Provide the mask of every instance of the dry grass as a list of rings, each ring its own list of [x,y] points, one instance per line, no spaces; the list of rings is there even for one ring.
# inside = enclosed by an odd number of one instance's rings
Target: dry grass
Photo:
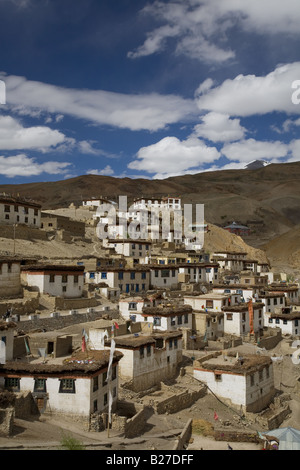
[[[214,437],[214,428],[212,424],[205,420],[201,419],[194,419],[192,423],[192,434],[203,435],[201,436],[208,437]]]

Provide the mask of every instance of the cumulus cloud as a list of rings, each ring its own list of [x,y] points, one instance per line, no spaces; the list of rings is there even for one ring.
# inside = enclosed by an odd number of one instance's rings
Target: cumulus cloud
[[[221,153],[226,156],[230,160],[235,160],[235,161],[248,163],[254,160],[269,160],[276,161],[279,159],[287,156],[289,151],[289,145],[283,143],[279,141],[274,142],[264,141],[258,141],[254,139],[250,139],[246,140],[242,140],[238,142],[227,144],[222,148]]]
[[[296,62],[279,66],[273,71],[266,76],[244,75],[239,75],[233,79],[227,79],[219,86],[213,87],[212,81],[206,82],[198,88],[199,95],[196,98],[198,106],[201,110],[212,111],[219,113],[228,114],[232,116],[248,116],[258,114],[264,114],[274,112],[299,113],[300,107],[292,103],[292,84],[300,75],[300,62]]]
[[[202,117],[202,122],[194,127],[194,133],[198,136],[209,140],[215,142],[228,142],[243,139],[246,132],[245,128],[241,126],[239,119],[230,119],[230,116],[227,114],[222,114],[214,112],[210,112]]]
[[[0,175],[3,175],[9,178],[20,176],[24,177],[37,176],[43,173],[52,174],[64,174],[67,170],[71,163],[65,162],[50,161],[42,163],[38,163],[35,158],[31,158],[24,154],[18,154],[20,155],[5,157],[0,155]]]
[[[136,58],[162,51],[165,47],[166,41],[171,37],[176,39],[175,53],[182,53],[189,57],[207,62],[221,63],[235,57],[235,52],[230,49],[223,48],[228,36],[233,26],[238,27],[246,33],[272,34],[299,34],[300,11],[298,0],[287,0],[283,2],[279,0],[252,0],[248,2],[244,0],[184,0],[172,0],[167,3],[157,0],[143,8],[142,13],[155,18],[160,25],[148,33],[145,42],[134,51],[128,53],[129,57]]]
[[[214,161],[219,158],[220,154],[215,147],[209,147],[202,141],[194,137],[189,137],[186,141],[181,141],[175,137],[167,137],[154,144],[140,149],[135,160],[128,164],[128,168],[155,174],[154,178],[164,178],[175,175],[199,171],[205,163]]]
[[[176,123],[196,114],[197,108],[193,100],[187,100],[175,95],[160,95],[156,93],[128,95],[100,90],[86,90],[65,88],[30,80],[19,76],[3,76],[6,86],[7,104],[15,109],[22,103],[22,112],[44,111],[48,113],[68,115],[77,118],[83,119],[97,125],[106,125],[133,130],[133,131],[142,130],[156,131],[165,128],[168,124]]]
[[[37,149],[47,149],[51,147],[55,147],[58,145],[63,143],[66,139],[65,135],[57,130],[53,130],[48,127],[42,126],[29,127],[25,128],[16,120],[10,116],[0,116],[0,149],[3,150]]]

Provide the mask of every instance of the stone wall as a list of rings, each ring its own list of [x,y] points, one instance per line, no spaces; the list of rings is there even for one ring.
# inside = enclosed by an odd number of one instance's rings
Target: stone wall
[[[171,413],[175,413],[183,409],[188,408],[194,404],[198,400],[206,395],[206,386],[201,387],[199,384],[199,390],[189,391],[191,390],[184,390],[182,393],[174,394],[164,399],[158,401],[154,399],[152,405],[155,411],[159,414]]]
[[[7,437],[11,436],[12,434],[13,427],[14,423],[14,419],[15,415],[14,408],[10,407],[12,408],[6,408],[4,409],[0,408],[0,436]]]
[[[21,224],[15,227],[15,239],[32,240],[36,239],[41,240],[49,240],[46,232],[37,228],[31,228]],[[7,238],[13,240],[14,238],[14,227],[11,225],[1,225],[1,238]],[[18,252],[18,246],[16,241],[16,252]]]
[[[192,424],[193,420],[191,419],[189,419],[183,430],[174,446],[172,450],[176,451],[177,450],[185,450],[187,444],[191,437],[192,433]]]
[[[17,324],[16,331],[21,333],[22,332],[27,333],[37,329],[39,330],[52,331],[57,330],[80,323],[94,321],[102,319],[111,319],[118,318],[118,311],[99,311],[87,313],[78,313],[67,315],[61,315],[57,318],[53,317],[44,318],[46,317],[30,320],[18,321]]]

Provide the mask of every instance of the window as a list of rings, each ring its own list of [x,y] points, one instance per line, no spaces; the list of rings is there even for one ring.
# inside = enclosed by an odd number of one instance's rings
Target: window
[[[62,287],[62,292],[66,292],[67,291],[67,287],[65,286]]]
[[[20,379],[18,378],[5,378],[5,388],[11,391],[16,392],[20,391]]]
[[[79,276],[78,275],[74,275],[74,284],[78,284],[79,280]]]
[[[173,341],[171,338],[169,341],[169,349],[172,349],[173,347]]]
[[[184,317],[184,323],[188,323],[188,314],[185,314]]]
[[[19,211],[19,207],[18,206],[14,206],[14,212],[18,212]]]
[[[206,300],[206,308],[213,308],[213,300]]]
[[[182,315],[179,315],[178,318],[177,322],[178,320],[178,325],[181,325],[182,323]]]
[[[4,212],[10,212],[10,206],[9,205],[5,205],[4,210]]]
[[[117,368],[116,366],[112,368],[112,380],[115,380],[117,377]]]
[[[96,278],[95,277],[95,273],[91,272],[89,274],[89,278],[92,279]]]
[[[68,275],[62,275],[62,281],[63,283],[67,283],[68,281]]]
[[[94,413],[98,411],[98,404],[97,400],[94,400],[93,403],[93,411]]]
[[[140,359],[144,358],[144,346],[141,346],[139,352],[140,350]]]
[[[137,310],[137,303],[135,302],[130,302],[129,305],[129,310]]]
[[[135,272],[131,272],[130,275],[130,279],[135,279]]]
[[[141,277],[142,279],[146,279],[146,272],[142,272]]]
[[[175,326],[176,324],[176,317],[171,317],[171,326]]]
[[[10,217],[7,213],[5,216],[6,221],[7,220],[11,219],[10,218]]]
[[[99,376],[93,378],[93,392],[97,391],[98,389],[98,377]]]
[[[73,379],[60,379],[60,382],[59,393],[76,393],[75,390],[75,380]]]
[[[25,217],[25,223],[28,223],[28,217]]]
[[[104,372],[102,375],[102,386],[104,386],[108,383],[106,383],[107,377],[107,372]]]
[[[38,378],[34,380],[34,392],[46,392],[46,379],[40,379]]]
[[[54,274],[50,274],[49,278],[49,282],[52,283],[56,282],[55,281],[55,275]]]
[[[103,402],[105,407],[107,405],[108,401],[108,396],[106,392],[104,395],[104,401]]]
[[[178,341],[176,337],[174,340],[174,349],[177,349],[178,347]]]
[[[233,320],[233,316],[232,313],[228,313],[226,314],[226,318],[228,321],[232,321]]]
[[[107,273],[106,272],[102,272],[101,275],[101,279],[107,279]]]
[[[151,346],[149,343],[147,346],[147,356],[150,356],[151,354]]]
[[[118,274],[118,278],[119,280],[123,280],[123,272],[119,272]]]
[[[254,374],[250,376],[250,385],[253,386],[254,386]]]
[[[156,326],[161,326],[161,318],[159,317],[154,317],[153,321],[153,325]]]
[[[215,373],[215,381],[219,381],[218,382],[222,381],[222,374]]]
[[[158,278],[159,276],[159,271],[157,270],[155,270],[155,277]]]

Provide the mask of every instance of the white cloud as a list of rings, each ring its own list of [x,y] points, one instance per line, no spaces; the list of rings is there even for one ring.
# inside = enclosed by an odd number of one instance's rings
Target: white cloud
[[[257,141],[254,139],[249,139],[236,142],[225,145],[220,152],[224,155],[230,160],[247,163],[256,160],[267,160],[276,161],[279,159],[287,156],[289,151],[289,146],[279,141],[273,142],[261,141]]]
[[[210,81],[207,86],[204,86],[207,81],[198,88],[199,94],[197,100],[198,106],[201,110],[212,111],[233,116],[248,116],[258,114],[266,114],[274,111],[299,114],[300,110],[300,105],[296,105],[292,103],[292,84],[300,75],[300,61],[295,63],[279,66],[273,71],[265,76],[258,77],[254,75],[240,75],[233,79],[226,79],[220,86],[212,87],[212,82]]]
[[[222,114],[214,112],[211,112],[202,117],[202,123],[196,125],[194,129],[194,133],[199,137],[205,138],[211,141],[216,142],[228,142],[243,139],[245,134],[246,130],[245,128],[241,126],[239,119],[230,119],[230,116],[227,114]]]
[[[22,114],[42,111],[48,113],[69,115],[99,125],[106,125],[130,129],[135,131],[144,129],[154,131],[165,128],[169,124],[180,122],[189,116],[196,115],[197,109],[194,100],[187,100],[175,95],[160,95],[156,93],[129,95],[99,90],[90,90],[70,89],[34,81],[30,81],[23,77],[13,76],[3,76],[6,86],[7,105],[15,107],[15,111],[21,105]]]
[[[182,174],[193,171],[200,171],[203,164],[214,161],[219,158],[220,154],[216,148],[206,146],[204,142],[194,137],[191,137],[184,141],[180,141],[177,137],[167,137],[154,144],[140,149],[135,160],[128,164],[128,168],[137,170],[141,170],[150,173],[155,173],[154,178],[165,178],[172,175]]]
[[[37,176],[43,173],[54,174],[64,174],[67,170],[71,163],[66,162],[62,162],[50,161],[42,163],[38,163],[34,158],[31,158],[24,154],[18,154],[20,155],[5,157],[0,155],[0,174],[10,178],[17,176],[28,177],[33,176]]]
[[[110,167],[112,166],[108,165],[103,169],[102,170],[96,169],[92,169],[87,171],[86,174],[99,175],[109,176],[113,176],[114,174],[114,170]]]
[[[0,149],[3,150],[37,149],[47,149],[51,147],[55,147],[65,141],[65,135],[58,131],[50,129],[49,127],[39,126],[25,128],[16,120],[9,116],[0,116]]]
[[[175,49],[175,53],[182,53],[190,57],[202,60],[206,62],[223,62],[234,57],[234,51],[222,47],[226,42],[228,34],[233,26],[238,27],[245,32],[271,35],[276,34],[299,35],[300,12],[298,0],[253,0],[249,1],[241,0],[184,0],[172,0],[166,3],[158,0],[142,9],[142,14],[154,17],[161,25],[148,33],[144,44],[128,54],[129,57],[135,58],[159,52],[164,49],[166,40],[172,37],[176,39],[177,45]]]

